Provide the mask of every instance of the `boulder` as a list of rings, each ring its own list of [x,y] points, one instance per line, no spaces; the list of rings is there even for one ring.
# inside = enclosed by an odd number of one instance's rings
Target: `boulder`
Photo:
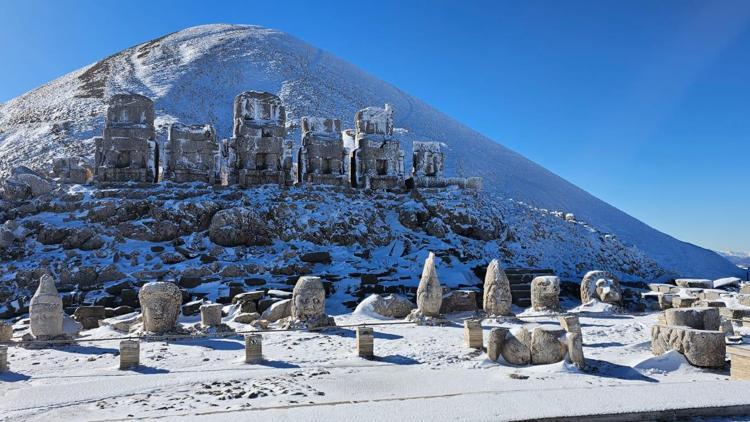
[[[442,301],[440,309],[440,313],[466,312],[467,311],[473,312],[478,309],[477,302],[477,294],[475,291],[467,290],[455,290],[443,295]]]
[[[238,314],[234,317],[233,321],[237,323],[248,324],[252,323],[257,320],[260,319],[260,315],[256,312],[251,312],[253,313],[242,313]]]
[[[291,311],[292,299],[286,299],[275,302],[271,304],[269,308],[265,310],[261,316],[261,319],[266,320],[270,322],[275,322],[281,319],[291,316]]]
[[[73,319],[79,322],[85,330],[97,328],[99,327],[99,320],[106,319],[106,310],[104,306],[80,306],[75,311],[73,315]]]
[[[332,259],[330,253],[325,251],[318,252],[311,252],[303,254],[300,258],[302,262],[315,263],[331,263]]]
[[[254,210],[249,208],[238,208],[240,207],[222,210],[216,213],[211,220],[209,228],[209,237],[211,241],[219,245],[228,247],[241,246],[254,246],[269,245],[274,237],[273,234],[266,225],[266,219]]]
[[[382,316],[393,318],[405,318],[416,306],[404,296],[393,294],[383,295],[373,294],[358,305],[355,313],[361,312],[363,306],[370,306],[372,311]]]
[[[183,315],[188,316],[196,315],[200,312],[200,308],[206,301],[202,299],[192,301],[182,305],[181,310]]]
[[[4,192],[4,198],[9,201],[14,201],[25,200],[52,192],[57,186],[55,182],[43,176],[24,166],[20,166],[11,170],[11,176],[5,180],[3,184]]]

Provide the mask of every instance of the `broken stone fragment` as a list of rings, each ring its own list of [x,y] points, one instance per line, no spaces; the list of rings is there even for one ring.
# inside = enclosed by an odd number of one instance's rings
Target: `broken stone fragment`
[[[702,367],[714,367],[719,368],[724,366],[726,353],[725,336],[721,331],[699,330],[683,326],[676,326],[654,325],[652,329],[652,352],[656,355],[661,355],[671,350],[675,350],[683,354],[691,365]]]

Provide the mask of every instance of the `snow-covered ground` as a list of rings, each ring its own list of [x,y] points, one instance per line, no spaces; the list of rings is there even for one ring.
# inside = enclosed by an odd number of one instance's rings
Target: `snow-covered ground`
[[[0,375],[0,414],[3,420],[107,420],[200,417],[208,419],[308,420],[509,420],[688,407],[722,406],[748,403],[749,382],[728,381],[728,372],[693,368],[675,351],[656,358],[650,352],[650,326],[655,322],[655,314],[633,315],[622,314],[582,315],[581,320],[588,368],[584,373],[565,363],[520,367],[489,361],[485,353],[464,347],[461,320],[470,314],[452,314],[450,326],[375,325],[375,361],[355,357],[354,328],[346,327],[316,332],[271,332],[263,334],[264,363],[255,365],[244,363],[244,342],[238,337],[141,343],[141,367],[133,371],[118,371],[117,339],[43,350],[28,350],[14,346],[9,352],[11,372]],[[366,314],[336,315],[338,326],[389,321]],[[102,327],[84,332],[84,338],[105,338],[123,335]],[[518,320],[501,321],[484,320],[485,340],[491,326],[521,324]],[[524,318],[527,323],[557,322],[555,317]]]

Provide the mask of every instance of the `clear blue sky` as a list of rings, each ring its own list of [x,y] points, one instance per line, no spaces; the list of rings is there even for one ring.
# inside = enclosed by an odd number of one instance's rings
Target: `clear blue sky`
[[[750,250],[748,171],[750,164],[750,1],[530,1],[356,1],[324,2],[302,1],[173,2],[161,1],[50,1],[6,0],[0,3],[0,103],[54,78],[130,46],[190,26],[209,23],[251,23],[283,30],[341,57],[421,99],[643,221],[678,238],[714,249]]]

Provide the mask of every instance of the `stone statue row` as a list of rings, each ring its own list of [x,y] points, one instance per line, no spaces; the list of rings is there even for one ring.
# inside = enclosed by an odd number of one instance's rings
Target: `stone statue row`
[[[308,117],[300,118],[301,146],[294,155],[294,142],[287,139],[286,113],[280,97],[266,92],[248,91],[235,96],[233,107],[233,130],[231,138],[217,141],[215,128],[210,124],[188,125],[177,123],[170,125],[167,140],[163,150],[156,140],[154,103],[148,98],[137,94],[117,94],[109,100],[103,136],[95,138],[96,151],[93,178],[101,182],[132,182],[151,183],[166,179],[180,183],[197,181],[212,184],[250,186],[266,184],[292,185],[296,183],[350,186],[358,188],[389,189],[456,186],[473,189],[481,189],[481,178],[445,177],[445,155],[440,142],[413,142],[412,176],[406,178],[404,171],[404,156],[399,140],[394,137],[393,110],[387,103],[384,108],[366,107],[355,114],[355,129],[342,129],[340,119]],[[67,161],[59,174],[69,174],[72,179],[79,180],[81,175],[70,170]]]

